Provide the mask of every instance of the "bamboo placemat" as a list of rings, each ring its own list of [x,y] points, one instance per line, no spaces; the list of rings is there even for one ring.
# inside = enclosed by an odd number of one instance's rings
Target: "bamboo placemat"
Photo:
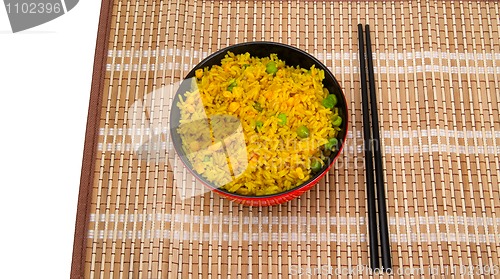
[[[499,31],[500,15],[498,2],[435,1],[367,2],[309,1],[221,1],[116,0],[103,1],[97,45],[77,219],[72,278],[280,278],[357,277],[380,276],[367,271],[368,251],[363,154],[361,100],[357,51],[357,23],[371,24],[384,160],[394,277],[493,278],[500,275],[500,180],[500,36]],[[185,198],[185,194],[198,185],[186,172],[171,150],[168,128],[168,116],[173,86],[200,60],[216,50],[235,43],[255,40],[278,41],[306,50],[330,67],[344,88],[350,110],[350,129],[346,148],[328,176],[306,194],[284,205],[260,208],[240,206],[211,193]]]

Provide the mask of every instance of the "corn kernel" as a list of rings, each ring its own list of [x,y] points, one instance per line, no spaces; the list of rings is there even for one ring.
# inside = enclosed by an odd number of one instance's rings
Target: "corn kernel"
[[[198,69],[195,71],[195,75],[197,79],[201,79],[203,75],[203,69]]]
[[[235,112],[240,106],[240,104],[236,102],[233,102],[229,105],[228,110],[228,111],[233,112]]]
[[[301,169],[300,167],[296,169],[296,173],[298,178],[300,179],[304,179],[305,176],[303,172],[302,167]]]
[[[190,143],[190,149],[193,151],[198,151],[200,148],[200,146],[198,142],[194,141]]]
[[[198,163],[195,166],[195,171],[200,174],[204,173],[205,171],[205,167],[202,165],[204,164]]]

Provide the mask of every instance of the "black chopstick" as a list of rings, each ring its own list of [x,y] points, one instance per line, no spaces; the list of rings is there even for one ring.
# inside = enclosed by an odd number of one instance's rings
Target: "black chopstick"
[[[379,123],[375,87],[374,71],[372,54],[370,30],[369,25],[365,25],[366,47],[367,48],[366,55],[368,71],[368,77],[370,92],[370,98],[372,122],[373,139],[372,144],[374,154],[376,178],[376,188],[378,207],[378,211],[380,239],[382,263],[382,266],[385,271],[391,271],[392,267],[389,239],[387,216],[386,201],[384,183],[382,156],[380,141]]]
[[[369,115],[367,83],[365,65],[365,57],[363,32],[363,28],[362,24],[358,24],[358,31],[359,55],[362,97],[363,123],[364,139],[365,164],[366,172],[367,207],[368,213],[368,224],[370,247],[369,245],[370,257],[370,267],[375,270],[380,268],[378,248],[377,218],[376,213],[376,209],[375,192],[373,172],[373,161],[370,142],[371,140],[370,122]]]
[[[363,25],[358,23],[360,74],[361,78],[363,121],[366,179],[368,214],[368,224],[370,244],[370,265],[373,271],[380,269],[378,242],[380,236],[382,264],[383,271],[392,272],[392,268],[390,248],[388,228],[386,203],[383,172],[382,155],[380,144],[380,135],[376,96],[370,32],[369,25],[365,25],[366,45],[366,57],[365,54],[365,44],[363,38]],[[377,230],[376,201],[378,206],[378,212],[379,230]],[[370,87],[370,94],[368,97],[367,81]],[[374,176],[373,155],[375,164],[375,179]],[[370,125],[370,111],[371,109],[371,119],[372,125]],[[367,61],[367,67],[365,67],[365,58]],[[368,71],[368,82],[366,75],[366,71]],[[376,195],[375,192],[375,183],[376,185]],[[370,102],[370,110],[368,104]]]

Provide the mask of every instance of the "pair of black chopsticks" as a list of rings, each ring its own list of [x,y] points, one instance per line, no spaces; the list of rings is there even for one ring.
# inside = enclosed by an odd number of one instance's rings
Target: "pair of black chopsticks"
[[[363,25],[359,23],[358,28],[359,56],[362,96],[363,123],[364,133],[364,142],[366,177],[368,214],[368,223],[370,246],[370,265],[373,270],[380,269],[379,247],[378,242],[380,237],[382,266],[384,271],[391,272],[392,270],[388,228],[386,203],[383,172],[382,155],[380,145],[380,137],[375,88],[374,73],[369,25],[365,25],[366,45],[366,56],[365,53],[365,46],[363,32]],[[377,223],[376,207],[378,204],[378,228]],[[370,103],[372,125],[370,125],[370,114],[369,105]],[[375,181],[374,174],[373,155],[375,164]],[[367,84],[369,87],[370,95],[368,96]],[[368,81],[365,73],[368,72]]]

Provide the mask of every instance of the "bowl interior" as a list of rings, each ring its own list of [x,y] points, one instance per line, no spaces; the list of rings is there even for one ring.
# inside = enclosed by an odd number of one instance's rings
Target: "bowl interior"
[[[331,153],[328,160],[321,170],[304,183],[290,190],[275,194],[262,196],[258,196],[258,198],[266,198],[279,196],[298,189],[316,181],[327,172],[344,146],[347,132],[347,126],[348,120],[346,99],[338,82],[333,75],[325,65],[311,55],[301,50],[291,46],[272,42],[249,42],[230,46],[214,53],[202,61],[189,72],[177,91],[174,98],[172,105],[170,118],[171,134],[174,147],[183,162],[194,175],[205,184],[210,187],[227,193],[235,197],[248,198],[249,196],[240,195],[236,193],[232,193],[216,187],[202,176],[193,170],[192,164],[188,160],[182,147],[182,141],[177,129],[179,126],[180,114],[180,110],[177,104],[179,101],[179,96],[184,95],[186,91],[191,90],[191,80],[195,75],[195,70],[216,65],[220,65],[222,60],[228,51],[237,54],[243,54],[247,52],[252,56],[261,57],[266,57],[273,53],[277,54],[278,58],[285,61],[288,66],[298,66],[302,68],[310,68],[313,64],[317,68],[324,70],[325,74],[323,85],[328,89],[330,93],[336,95],[338,102],[336,106],[339,107],[339,114],[344,120],[340,126],[341,130],[338,135],[339,145],[337,150]]]

